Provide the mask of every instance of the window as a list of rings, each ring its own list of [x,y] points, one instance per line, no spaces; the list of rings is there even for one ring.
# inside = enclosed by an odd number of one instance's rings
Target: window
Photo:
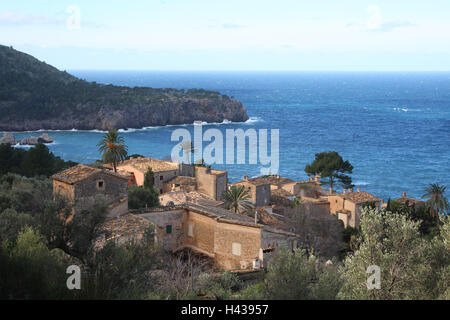
[[[241,256],[241,245],[242,244],[234,242],[236,243],[232,243],[232,254],[237,256]]]
[[[188,235],[189,237],[193,237],[194,224],[193,223],[189,223],[188,228]]]
[[[172,225],[166,225],[166,232],[167,234],[171,234],[172,232]]]
[[[163,176],[160,176],[160,180],[162,181],[163,180]]]
[[[164,193],[163,192],[163,189],[160,189],[160,194]]]
[[[96,183],[96,188],[101,191],[103,191],[105,188],[105,184],[103,180],[98,180]]]

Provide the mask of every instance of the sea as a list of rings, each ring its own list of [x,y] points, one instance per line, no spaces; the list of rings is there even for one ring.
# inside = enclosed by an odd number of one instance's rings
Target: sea
[[[450,192],[450,73],[376,72],[219,72],[99,71],[71,70],[71,74],[81,78],[99,83],[129,86],[145,86],[182,89],[199,88],[217,91],[239,100],[244,104],[250,119],[244,123],[233,123],[228,121],[218,124],[204,124],[203,131],[212,128],[219,129],[225,137],[227,129],[255,129],[257,133],[266,128],[269,133],[279,129],[279,174],[295,180],[304,180],[308,178],[304,171],[305,165],[313,161],[316,153],[327,151],[336,151],[353,165],[352,179],[355,186],[384,199],[400,197],[404,191],[409,196],[419,198],[425,193],[424,189],[432,182],[447,185]],[[172,149],[178,143],[170,140],[174,130],[183,128],[193,132],[193,123],[180,126],[132,128],[121,131],[128,147],[129,154],[139,154],[169,160]],[[49,146],[50,150],[64,159],[90,164],[101,157],[96,145],[104,133],[100,131],[72,131],[47,131],[55,142]],[[230,182],[241,180],[243,176],[256,177],[261,174],[262,163],[254,164],[212,164],[213,168],[227,170]],[[16,139],[39,134],[40,132],[15,133]]]

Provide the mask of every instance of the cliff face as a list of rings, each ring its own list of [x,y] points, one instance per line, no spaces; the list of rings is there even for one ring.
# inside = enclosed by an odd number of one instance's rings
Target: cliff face
[[[234,100],[229,100],[217,101],[206,99],[196,99],[187,98],[179,100],[144,104],[137,104],[118,109],[113,109],[106,107],[100,107],[100,109],[91,111],[88,106],[80,106],[77,113],[66,111],[55,117],[51,117],[47,119],[25,119],[21,121],[15,121],[14,118],[6,117],[0,120],[0,131],[34,131],[42,129],[49,130],[69,130],[73,129],[84,130],[91,130],[95,129],[102,130],[126,128],[140,128],[150,126],[159,126],[181,124],[191,124],[195,121],[214,122],[221,122],[228,120],[235,122],[243,122],[248,120],[245,108],[241,102]],[[79,110],[83,110],[83,117],[79,117]]]
[[[138,87],[132,88],[92,83],[87,82],[60,71],[28,55],[0,45],[0,131],[30,131],[42,129],[51,130],[69,130],[73,129],[88,130],[96,129],[101,130],[127,128],[140,128],[148,126],[160,126],[172,124],[190,124],[195,121],[214,122],[221,122],[226,119],[235,122],[242,122],[248,120],[246,110],[241,102],[215,92],[198,89],[185,90],[148,88]]]

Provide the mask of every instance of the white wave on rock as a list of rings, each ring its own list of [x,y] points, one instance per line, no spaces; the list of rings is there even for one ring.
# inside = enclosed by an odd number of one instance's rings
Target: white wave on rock
[[[361,181],[352,182],[355,184],[353,185],[360,186],[366,186],[370,184],[369,182]]]

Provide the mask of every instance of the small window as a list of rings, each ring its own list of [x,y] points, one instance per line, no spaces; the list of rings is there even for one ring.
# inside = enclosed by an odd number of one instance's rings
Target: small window
[[[191,223],[188,225],[188,235],[189,237],[193,237],[193,233],[194,225],[195,224]]]
[[[171,234],[172,232],[172,225],[167,225],[166,228],[166,232],[167,234]]]
[[[105,184],[103,180],[98,180],[96,183],[96,185],[97,189],[103,191],[105,188]]]
[[[160,194],[164,193],[163,192],[163,189],[160,189]]]
[[[241,244],[239,243],[232,243],[232,254],[237,256],[241,256]]]
[[[160,180],[162,181],[163,180],[163,176],[160,176]]]

